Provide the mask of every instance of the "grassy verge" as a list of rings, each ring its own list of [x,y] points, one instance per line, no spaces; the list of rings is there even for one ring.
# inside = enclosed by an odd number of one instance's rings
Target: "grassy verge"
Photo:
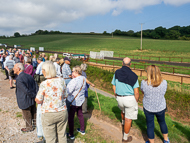
[[[169,133],[169,137],[172,143],[186,143],[190,142],[190,126],[186,125],[187,126],[183,125],[182,124],[172,120],[169,115],[168,116],[166,112],[166,121]],[[121,121],[120,110],[117,105],[117,101],[113,98],[106,97],[100,94],[98,94],[101,106],[102,113],[110,118],[119,122]],[[133,125],[137,128],[141,130],[141,132],[146,132],[146,120],[143,111],[139,110],[138,116],[138,120],[133,121]],[[90,95],[88,99],[88,108],[92,110],[97,109],[95,110],[99,110],[99,107],[98,102],[94,91],[89,90],[89,95]],[[155,135],[162,139],[162,134],[160,130],[159,125],[155,118]]]
[[[175,82],[168,82],[168,88],[166,93],[165,96],[167,103],[167,105],[171,114],[170,115],[180,121],[185,122],[189,120],[190,116],[190,107],[189,102],[190,104],[189,88],[189,84],[184,84],[182,85],[178,84]],[[101,68],[93,67],[89,66],[86,72],[88,76],[88,79],[92,82],[99,88],[110,93],[112,93],[113,92],[111,83],[114,73],[112,72],[100,69]],[[142,104],[143,95],[140,91],[140,98],[139,102],[141,106]],[[142,79],[146,78],[144,77],[140,77],[139,80],[139,84],[141,83]],[[179,85],[180,91],[178,91],[178,85]],[[175,85],[173,88],[172,85]]]
[[[80,128],[80,124],[78,119],[77,116],[75,116],[74,121],[74,135],[77,141],[79,142],[94,143],[100,142],[102,143],[106,143],[108,142],[113,143],[115,142],[111,139],[105,138],[102,134],[102,133],[101,129],[98,128],[94,126],[95,125],[91,123],[85,118],[84,117],[85,123],[85,135],[82,135],[76,131],[78,127],[79,128]],[[74,141],[70,140],[69,139],[69,143]],[[67,126],[67,131],[68,133],[69,129]]]

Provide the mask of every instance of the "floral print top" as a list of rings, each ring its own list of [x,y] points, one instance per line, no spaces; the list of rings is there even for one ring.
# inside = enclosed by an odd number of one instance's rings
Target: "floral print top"
[[[40,84],[39,90],[36,97],[39,101],[43,101],[41,108],[42,114],[48,112],[56,112],[63,111],[67,109],[66,107],[66,103],[65,103],[67,95],[66,86],[65,82],[63,78],[51,78],[53,79],[48,79],[44,81]]]

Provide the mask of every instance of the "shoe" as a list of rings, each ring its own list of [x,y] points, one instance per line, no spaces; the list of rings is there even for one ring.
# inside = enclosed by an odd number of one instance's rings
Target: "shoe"
[[[87,110],[86,112],[82,112],[83,114],[87,114],[88,112]]]
[[[34,130],[35,129],[31,129],[23,128],[20,130],[23,132],[30,132]]]
[[[127,139],[127,140],[122,139],[122,143],[129,142],[133,141],[132,140],[132,136],[129,136]]]
[[[3,80],[8,80],[10,78],[6,78]]]
[[[72,140],[76,139],[75,138],[75,136],[73,134],[72,136],[68,133],[67,132],[67,137],[71,139]]]
[[[164,140],[164,143],[170,143],[170,141],[168,137],[168,141]]]
[[[77,128],[77,131],[83,135],[85,135],[85,131],[81,131],[80,128]]]
[[[150,143],[150,141],[146,141],[145,143]]]
[[[14,87],[10,87],[10,89],[16,88]]]

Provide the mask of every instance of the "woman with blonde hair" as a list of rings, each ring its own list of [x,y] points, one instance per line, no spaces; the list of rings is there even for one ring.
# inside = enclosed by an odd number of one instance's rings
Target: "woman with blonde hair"
[[[54,56],[51,55],[49,58],[50,59],[48,60],[53,62],[54,60]]]
[[[80,124],[80,128],[77,129],[77,131],[83,135],[85,135],[85,131],[84,118],[82,112],[82,104],[84,103],[85,99],[84,93],[85,95],[86,78],[82,76],[82,71],[80,67],[81,66],[75,66],[72,71],[72,75],[73,79],[68,83],[67,88],[68,97],[67,98],[68,101],[72,102],[71,105],[69,115],[68,122],[69,120],[69,132],[68,137],[70,137],[70,139],[74,139],[74,122],[75,112],[77,112],[77,114]]]
[[[143,102],[143,107],[144,113],[146,117],[147,131],[148,138],[149,140],[145,142],[148,143],[154,143],[154,115],[155,115],[157,119],[161,129],[164,139],[164,143],[169,143],[170,141],[168,137],[168,129],[165,120],[166,101],[164,96],[166,92],[167,88],[167,81],[162,78],[160,70],[157,66],[153,65],[151,65],[147,67],[147,78],[146,80],[142,80],[141,85],[141,90],[144,95]]]
[[[66,132],[66,128],[68,120],[68,114],[65,100],[67,96],[66,86],[65,82],[63,78],[56,77],[56,71],[55,67],[51,61],[47,61],[42,64],[42,72],[44,76],[47,80],[46,80],[41,83],[35,100],[37,104],[41,104],[41,109],[42,115],[41,119],[42,123],[43,131],[46,141],[46,143],[56,143],[57,141],[61,143],[66,143],[67,141]]]

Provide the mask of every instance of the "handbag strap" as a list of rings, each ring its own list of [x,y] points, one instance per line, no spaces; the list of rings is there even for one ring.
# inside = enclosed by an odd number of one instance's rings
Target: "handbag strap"
[[[72,103],[78,95],[82,89],[82,88],[84,84],[84,77],[83,79],[83,83],[78,93],[71,102],[72,105]]]

